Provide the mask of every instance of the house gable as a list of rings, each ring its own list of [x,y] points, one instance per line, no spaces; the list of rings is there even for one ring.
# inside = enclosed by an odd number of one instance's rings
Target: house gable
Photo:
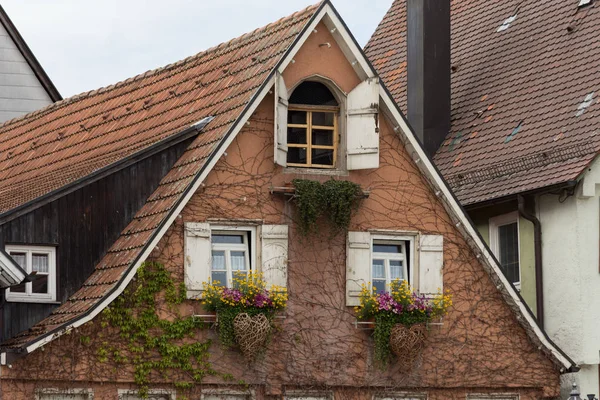
[[[192,144],[190,149],[174,167],[178,170],[167,175],[165,181],[140,212],[139,220],[135,220],[115,244],[109,257],[120,257],[126,252],[118,280],[103,281],[105,265],[115,260],[104,261],[92,277],[95,284],[86,286],[71,299],[70,303],[46,322],[46,331],[40,336],[29,334],[10,345],[16,348],[26,346],[29,352],[69,330],[90,320],[112,301],[124,289],[135,274],[137,269],[167,232],[173,232],[173,223],[201,186],[225,154],[247,122],[253,124],[251,116],[262,103],[274,84],[275,71],[283,73],[321,20],[331,24],[328,28],[337,32],[334,36],[346,58],[353,58],[351,62],[361,80],[375,76],[374,71],[339,19],[338,15],[329,3],[325,1],[312,17],[305,16],[306,24],[278,63],[273,62],[273,68],[268,76],[258,87],[254,95],[237,117],[234,124],[219,132],[210,129],[199,138],[201,143]],[[522,300],[501,273],[496,262],[471,225],[465,214],[431,162],[424,154],[414,135],[386,89],[380,86],[381,108],[387,119],[388,132],[395,132],[394,140],[404,145],[407,153],[402,153],[405,163],[407,154],[419,170],[419,174],[409,175],[410,189],[417,187],[429,194],[431,189],[438,198],[427,201],[443,206],[447,217],[445,230],[454,224],[459,235],[476,255],[478,266],[482,265],[493,283],[529,336],[563,371],[572,367],[573,363],[556,348],[538,327]],[[168,185],[190,161],[204,160],[199,169],[191,169],[187,180],[176,189]],[[158,210],[150,231],[142,231],[137,225],[158,206]],[[375,180],[378,171],[364,171],[356,174]],[[168,196],[172,196],[168,206],[161,205],[156,201]],[[213,146],[208,146],[205,140],[212,137],[219,141]],[[142,240],[131,237],[132,233],[143,235]],[[243,197],[230,200],[244,203]],[[438,216],[430,214],[426,217],[435,220]],[[274,105],[274,98],[266,102]],[[106,288],[99,288],[98,282]],[[423,176],[428,184],[423,184]]]

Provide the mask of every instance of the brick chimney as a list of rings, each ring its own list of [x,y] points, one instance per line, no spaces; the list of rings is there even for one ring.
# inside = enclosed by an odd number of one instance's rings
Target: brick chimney
[[[407,107],[408,119],[428,155],[433,156],[444,140],[450,129],[450,115],[451,109],[450,84],[450,0],[407,0]]]

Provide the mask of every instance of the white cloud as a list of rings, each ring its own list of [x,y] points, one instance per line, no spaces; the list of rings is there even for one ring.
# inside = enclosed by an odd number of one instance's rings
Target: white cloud
[[[3,0],[3,6],[48,74],[64,97],[105,86],[154,68],[174,62],[260,27],[310,5],[311,0],[126,0]],[[391,4],[393,0],[334,0],[334,4],[360,44],[364,45]]]

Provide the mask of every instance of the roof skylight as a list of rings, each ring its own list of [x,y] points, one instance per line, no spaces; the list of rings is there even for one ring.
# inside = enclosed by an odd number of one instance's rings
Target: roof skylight
[[[578,8],[579,7],[583,7],[589,5],[593,3],[593,0],[579,0]]]

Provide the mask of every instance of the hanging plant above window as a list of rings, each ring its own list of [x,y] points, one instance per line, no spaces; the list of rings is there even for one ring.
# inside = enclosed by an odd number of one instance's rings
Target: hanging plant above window
[[[350,181],[340,180],[330,180],[322,184],[317,181],[301,179],[294,179],[292,183],[295,188],[295,193],[293,197],[297,207],[297,219],[300,230],[303,235],[307,235],[315,230],[319,218],[325,213],[334,231],[334,232],[345,231],[349,228],[352,212],[356,210],[363,195],[360,185]]]

